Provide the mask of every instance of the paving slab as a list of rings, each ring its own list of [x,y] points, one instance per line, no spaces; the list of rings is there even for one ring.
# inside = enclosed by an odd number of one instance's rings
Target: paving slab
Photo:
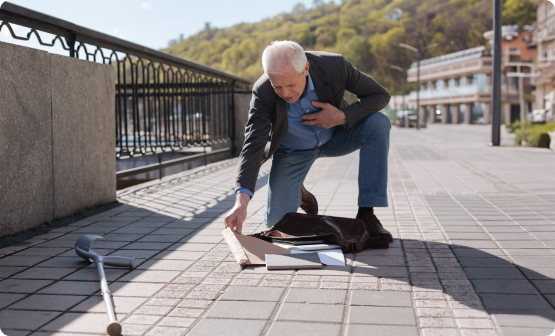
[[[364,336],[369,335],[392,336],[402,335],[405,336],[418,336],[419,332],[417,327],[405,326],[396,326],[387,325],[389,326],[375,325],[360,325],[352,324],[349,325],[347,335],[350,336]]]
[[[269,319],[273,311],[277,304],[276,302],[261,302],[239,301],[219,301],[214,306],[207,314],[207,318],[222,318],[245,319]]]
[[[78,295],[50,295],[34,294],[10,306],[10,309],[28,310],[61,311],[65,311],[71,307],[76,305],[80,302],[85,300],[88,296]]]
[[[278,301],[284,292],[284,288],[266,288],[254,287],[234,286],[230,286],[224,294],[219,300],[226,301],[272,301],[270,302]]]
[[[343,315],[345,307],[341,305],[314,304],[304,303],[291,303],[285,302],[281,308],[277,316],[277,320],[301,321],[314,322],[334,322],[338,323],[343,321]]]
[[[361,306],[354,306],[350,308],[349,317],[349,322],[357,324],[388,325],[417,325],[414,309],[401,307],[383,307]]]
[[[300,303],[323,304],[344,304],[346,300],[347,296],[347,290],[333,290],[298,288],[292,288],[287,295],[284,302]]]
[[[287,335],[296,336],[339,336],[341,333],[341,325],[333,324],[318,324],[310,323],[294,322],[290,322],[276,321],[272,326],[270,330],[268,335],[273,336]]]
[[[0,311],[0,324],[3,330],[13,329],[28,330],[35,330],[44,324],[54,319],[62,313],[58,312],[39,311],[29,310],[12,310],[7,309]]]
[[[353,290],[351,293],[351,299],[350,304],[353,305],[368,306],[391,307],[411,307],[413,306],[411,298],[411,294],[407,292],[395,292],[373,291]]]
[[[223,335],[227,334],[230,335],[259,336],[268,322],[261,320],[219,319],[204,319],[191,331],[190,335],[195,336],[204,336]]]

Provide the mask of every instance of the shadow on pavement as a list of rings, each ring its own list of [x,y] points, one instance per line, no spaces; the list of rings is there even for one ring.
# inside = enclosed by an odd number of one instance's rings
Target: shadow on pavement
[[[72,224],[74,230],[58,234],[46,241],[29,247],[0,259],[0,329],[8,335],[27,335],[32,331],[41,331],[40,336],[52,335],[62,331],[69,334],[86,332],[104,334],[108,320],[100,291],[96,267],[77,256],[73,248],[77,239],[86,234],[103,236],[92,244],[93,250],[102,255],[136,257],[136,267],[132,270],[105,266],[105,272],[114,301],[117,318],[124,323],[127,316],[142,309],[145,314],[153,314],[153,308],[164,309],[162,303],[176,302],[193,292],[196,285],[210,272],[231,273],[238,271],[238,264],[222,260],[230,253],[226,245],[217,245],[222,241],[223,217],[236,200],[233,191],[228,185],[214,183],[210,186],[197,185],[187,188],[188,195],[169,190],[165,196],[150,200],[143,206],[123,205]],[[172,188],[171,183],[156,185],[133,191],[143,195],[156,192],[157,187]],[[256,190],[267,184],[268,174],[259,177]],[[245,230],[253,230],[261,224],[245,223]],[[219,289],[215,294],[208,290],[207,300],[215,299],[220,293]],[[181,276],[184,271],[197,278]],[[163,209],[170,204],[172,209]],[[148,302],[154,306],[143,306]]]
[[[405,239],[394,241],[389,250],[367,250],[353,255],[353,276],[371,275],[393,279],[397,278],[399,283],[410,281],[416,294],[417,288],[431,290],[419,293],[424,296],[428,293],[433,301],[434,292],[442,291],[453,300],[469,308],[486,309],[500,327],[504,335],[549,335],[555,330],[555,279],[528,268],[514,264],[500,257],[475,248],[465,246]],[[404,254],[399,243],[404,246]]]

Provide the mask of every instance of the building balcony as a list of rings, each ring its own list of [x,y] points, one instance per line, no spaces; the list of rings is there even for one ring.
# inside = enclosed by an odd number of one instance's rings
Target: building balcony
[[[541,22],[538,22],[537,27],[534,32],[533,41],[541,43],[541,42],[548,41],[555,39],[555,15],[551,14]]]
[[[466,96],[470,96],[474,97],[478,94],[487,94],[491,93],[491,85],[479,84],[474,85],[470,85],[455,87],[450,87],[441,89],[425,90],[420,91],[420,100],[444,99],[455,98],[460,98]],[[416,101],[416,91],[412,91],[410,94],[410,101]]]

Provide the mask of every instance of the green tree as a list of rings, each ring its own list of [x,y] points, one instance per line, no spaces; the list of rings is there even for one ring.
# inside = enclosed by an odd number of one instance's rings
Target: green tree
[[[536,2],[533,0],[506,0],[503,4],[503,25],[511,25],[515,24],[522,28],[525,25],[530,25],[536,21]]]
[[[353,65],[387,86],[399,75],[391,71],[389,65],[393,64],[407,68],[416,60],[414,53],[399,47],[401,41],[420,48],[435,42],[440,45],[423,52],[423,59],[486,44],[482,34],[492,27],[492,0],[357,0],[329,2],[318,0],[311,9],[298,4],[288,13],[283,13],[256,23],[244,23],[225,28],[218,28],[207,25],[198,33],[172,45],[164,50],[179,56],[255,80],[263,73],[260,59],[263,49],[273,40],[295,40],[307,50],[321,50],[343,54]],[[534,0],[505,0],[504,5],[504,24],[531,24],[535,18]],[[387,12],[394,9],[403,13],[401,18],[394,20],[387,19]]]

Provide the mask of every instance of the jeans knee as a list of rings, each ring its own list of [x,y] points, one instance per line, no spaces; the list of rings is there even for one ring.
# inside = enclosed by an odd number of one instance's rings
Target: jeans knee
[[[278,218],[274,215],[270,214],[267,212],[265,212],[264,219],[264,223],[265,225],[268,229],[275,225],[275,224],[281,220],[281,218]]]
[[[377,112],[370,115],[364,119],[364,123],[369,134],[389,134],[391,127],[391,122],[389,118],[385,114]]]

